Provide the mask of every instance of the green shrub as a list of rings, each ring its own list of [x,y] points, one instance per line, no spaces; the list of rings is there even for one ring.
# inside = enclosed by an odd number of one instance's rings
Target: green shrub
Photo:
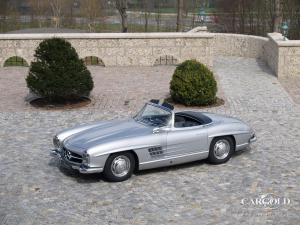
[[[189,106],[197,106],[213,104],[216,100],[217,84],[212,72],[204,65],[200,63],[195,60],[188,60],[178,65],[173,75],[170,85],[170,91],[173,101]]]
[[[27,85],[30,90],[42,97],[46,98],[50,101],[59,101],[72,100],[80,98],[83,96],[88,96],[93,88],[94,84],[90,73],[84,63],[79,57],[76,51],[68,41],[60,38],[54,38],[42,41],[35,52],[35,61],[31,63],[29,74],[26,79]]]

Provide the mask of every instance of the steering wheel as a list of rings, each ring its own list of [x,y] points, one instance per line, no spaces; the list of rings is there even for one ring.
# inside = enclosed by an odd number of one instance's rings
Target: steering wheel
[[[151,116],[150,115],[149,120],[151,123],[157,123],[157,119],[159,118]]]

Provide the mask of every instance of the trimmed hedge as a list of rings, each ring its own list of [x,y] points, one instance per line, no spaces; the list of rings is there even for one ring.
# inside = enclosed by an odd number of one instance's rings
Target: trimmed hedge
[[[195,60],[188,60],[178,65],[173,75],[170,85],[170,93],[173,101],[188,106],[203,106],[212,104],[216,102],[217,83],[212,72],[204,65],[200,63]]]
[[[90,73],[84,63],[79,57],[76,51],[67,40],[59,38],[53,38],[42,41],[35,52],[35,61],[31,63],[29,74],[26,79],[27,85],[30,90],[38,95],[47,99],[51,102],[72,100],[79,99],[84,96],[88,96],[93,88],[94,84]]]

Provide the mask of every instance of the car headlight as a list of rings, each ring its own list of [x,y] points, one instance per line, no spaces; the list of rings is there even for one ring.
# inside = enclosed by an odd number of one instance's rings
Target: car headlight
[[[57,148],[59,149],[61,145],[60,141],[56,135],[53,139],[53,145]]]
[[[84,153],[82,157],[82,164],[87,165],[89,164],[89,155],[86,153]]]

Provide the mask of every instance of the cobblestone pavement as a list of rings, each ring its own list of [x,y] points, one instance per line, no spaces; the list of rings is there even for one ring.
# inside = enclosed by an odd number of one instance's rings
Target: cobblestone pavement
[[[144,101],[153,98],[166,96],[170,78],[175,67],[129,68],[92,68],[97,88],[101,87],[103,92],[94,91],[94,103],[88,107],[74,110],[60,111],[35,110],[21,102],[25,92],[23,78],[26,70],[0,69],[1,94],[9,98],[0,101],[0,147],[0,224],[117,224],[121,223],[126,224],[299,224],[300,218],[299,189],[300,183],[299,179],[300,109],[293,101],[278,81],[264,64],[254,59],[234,58],[220,58],[215,60],[214,72],[218,75],[220,92],[227,103],[220,107],[204,110],[237,116],[249,123],[256,131],[258,140],[251,148],[235,155],[228,163],[221,165],[211,165],[203,161],[184,165],[139,172],[129,180],[121,183],[110,183],[103,181],[101,175],[82,175],[59,168],[57,162],[48,155],[52,135],[63,128],[76,124],[97,120],[128,116]],[[277,209],[267,209],[261,206],[250,204],[250,199],[269,193],[290,199],[290,204],[279,205]],[[20,87],[13,91],[17,94],[11,100],[9,83],[3,84],[9,80],[9,76],[15,77],[13,81]],[[7,100],[13,102],[5,108]],[[241,205],[242,199],[248,204]]]
[[[90,111],[97,110],[99,113],[105,111],[113,111],[118,112],[121,114],[134,110],[150,98],[159,98],[168,96],[168,90],[169,82],[175,67],[170,66],[168,67],[111,67],[107,68],[99,67],[90,67],[95,85],[92,94],[92,104],[79,111]],[[28,68],[9,68],[8,67],[0,69],[0,88],[1,92],[0,105],[0,111],[12,112],[19,111],[24,112],[41,111],[30,106],[24,99],[28,95],[28,90],[26,86],[25,79],[28,72]]]
[[[300,81],[299,77],[295,76],[293,76],[289,77],[281,78],[280,81],[283,86],[285,89],[290,95],[293,98],[294,102],[300,105]]]

